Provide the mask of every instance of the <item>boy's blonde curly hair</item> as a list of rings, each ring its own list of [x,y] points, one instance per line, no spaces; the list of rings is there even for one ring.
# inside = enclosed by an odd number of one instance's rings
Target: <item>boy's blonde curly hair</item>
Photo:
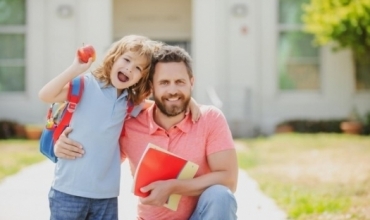
[[[107,86],[112,84],[110,77],[111,70],[114,63],[122,54],[129,51],[137,53],[138,55],[146,58],[148,63],[145,67],[142,72],[142,78],[134,85],[128,88],[128,100],[135,104],[140,104],[145,98],[149,96],[151,90],[150,85],[148,81],[149,77],[149,71],[153,54],[157,50],[161,47],[162,43],[153,41],[146,37],[137,35],[128,35],[119,40],[112,44],[111,48],[108,51],[101,65],[93,71],[94,76],[99,80],[106,83]]]

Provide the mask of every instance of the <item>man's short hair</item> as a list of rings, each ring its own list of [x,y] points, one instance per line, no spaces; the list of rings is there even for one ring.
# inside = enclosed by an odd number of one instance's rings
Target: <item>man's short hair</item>
[[[192,60],[189,54],[182,48],[178,46],[167,45],[163,45],[154,53],[152,61],[151,68],[149,72],[150,81],[152,81],[156,64],[159,63],[179,62],[183,62],[186,66],[189,77],[191,78],[193,77],[192,64]]]

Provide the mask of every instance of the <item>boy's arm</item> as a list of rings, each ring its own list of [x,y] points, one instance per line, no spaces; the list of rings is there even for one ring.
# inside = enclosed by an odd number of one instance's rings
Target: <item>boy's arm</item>
[[[189,103],[188,112],[190,111],[192,117],[192,121],[194,122],[197,122],[199,119],[201,115],[201,111],[199,106],[195,100],[196,99],[192,98],[191,99]]]
[[[142,111],[148,108],[154,104],[154,101],[146,99],[139,104],[140,105],[135,105],[131,111],[126,113],[129,114],[127,118],[127,119],[133,117],[137,117],[141,111]]]
[[[149,99],[145,99],[142,104],[142,110],[144,110],[150,107],[154,104],[154,101]]]
[[[47,83],[39,92],[39,98],[43,101],[49,103],[66,101],[68,92],[68,84],[72,79],[88,70],[92,63],[92,58],[90,58],[88,62],[84,63],[80,62],[77,56],[76,54],[76,56],[71,66],[70,66],[60,74]]]

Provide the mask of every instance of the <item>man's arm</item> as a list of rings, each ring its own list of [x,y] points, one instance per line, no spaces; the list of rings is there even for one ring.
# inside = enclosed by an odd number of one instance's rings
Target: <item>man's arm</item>
[[[235,149],[229,149],[231,150],[226,150],[212,154],[207,157],[211,172],[195,178],[194,179],[182,180],[175,179],[163,181],[154,182],[142,188],[143,192],[151,191],[150,195],[145,198],[141,198],[141,202],[144,204],[151,205],[162,206],[168,199],[169,195],[173,194],[177,194],[191,196],[196,196],[201,194],[204,190],[210,186],[214,185],[219,184],[226,186],[233,192],[235,192],[237,183],[238,174],[238,170],[237,159]]]
[[[213,110],[203,116],[202,119],[206,120],[208,127],[206,152],[208,165],[211,172],[197,177],[193,179],[185,180],[180,180],[174,179],[170,180],[153,182],[147,186],[142,188],[143,192],[151,191],[149,196],[141,199],[142,204],[155,205],[163,205],[166,201],[169,195],[174,194],[193,196],[200,195],[204,190],[210,186],[218,184],[227,186],[233,193],[236,189],[238,174],[238,169],[236,153],[231,133],[226,121],[226,120],[221,111],[217,110]]]
[[[163,187],[168,189],[160,189],[163,190],[168,191],[169,195],[172,194],[177,194],[191,196],[196,196],[201,194],[204,190],[210,186],[217,184],[223,185],[227,187],[233,192],[235,193],[238,176],[238,168],[236,154],[235,149],[229,149],[231,150],[226,150],[209,155],[207,158],[211,171],[210,173],[191,179],[185,180],[180,180],[176,179],[164,181],[158,181],[150,184],[142,188],[143,191],[158,190],[164,183]],[[151,191],[151,195],[156,192]]]
[[[59,138],[56,142],[54,146],[54,153],[56,157],[60,158],[73,160],[74,159],[82,157],[85,152],[82,145],[79,143],[73,140],[68,138],[68,134],[72,132],[72,128],[68,127],[62,132],[62,133]],[[126,156],[123,151],[122,153],[121,151],[121,162],[125,161]]]
[[[237,159],[235,149],[229,149],[231,150],[226,150],[212,154],[207,157],[211,172],[193,179],[185,180],[175,181],[173,188],[173,193],[184,195],[193,196],[199,195],[207,188],[212,185],[219,184],[223,185],[229,188],[233,192],[235,192],[237,183],[238,174],[238,170]]]

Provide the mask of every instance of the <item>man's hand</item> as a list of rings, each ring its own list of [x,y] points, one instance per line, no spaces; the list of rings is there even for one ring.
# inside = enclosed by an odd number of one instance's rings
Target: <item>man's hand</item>
[[[84,153],[84,151],[82,147],[79,143],[72,140],[68,138],[68,134],[72,132],[72,128],[68,127],[62,132],[62,133],[57,141],[54,146],[54,151],[55,155],[59,158],[66,159],[76,159],[77,157],[81,157]]]
[[[172,184],[174,180],[166,180],[164,181],[157,181],[150,184],[146,186],[141,188],[142,193],[143,192],[149,192],[150,190],[150,195],[144,198],[140,198],[141,203],[146,205],[159,206],[163,206],[166,202],[171,194],[172,190]]]

